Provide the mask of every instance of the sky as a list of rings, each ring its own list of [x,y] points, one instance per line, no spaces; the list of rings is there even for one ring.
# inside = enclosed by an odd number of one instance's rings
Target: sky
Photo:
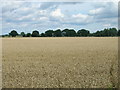
[[[41,33],[45,32],[47,30],[55,30],[60,29],[62,30],[66,28],[73,29],[74,29],[77,31],[84,28],[85,29],[89,30],[90,32],[94,32],[98,30],[102,30],[105,28],[110,28],[114,27],[117,28],[118,26],[118,2],[35,2],[17,1],[12,1],[10,2],[3,2],[2,6],[0,6],[2,8],[2,12],[0,14],[0,21],[2,21],[2,34],[7,34],[12,30],[16,30],[18,33],[23,32],[27,33],[30,32],[30,34],[33,30],[37,30]]]

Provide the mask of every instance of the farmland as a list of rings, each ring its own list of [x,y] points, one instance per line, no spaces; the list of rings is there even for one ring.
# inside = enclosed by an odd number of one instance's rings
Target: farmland
[[[2,86],[5,88],[22,88],[20,87],[29,88],[106,88],[113,87],[117,85],[117,63],[118,51],[117,53],[118,47],[118,38],[116,37],[48,37],[43,37],[33,38],[29,37],[27,38],[3,38],[2,41],[2,77],[3,81],[2,82]]]

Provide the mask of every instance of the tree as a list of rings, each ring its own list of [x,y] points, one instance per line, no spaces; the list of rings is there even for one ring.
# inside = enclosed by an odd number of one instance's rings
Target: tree
[[[74,29],[64,29],[62,32],[62,36],[70,36],[71,37],[76,36],[76,33]]]
[[[17,31],[13,30],[9,33],[10,36],[15,37],[18,35]]]
[[[110,34],[109,29],[104,29],[103,32],[102,36],[110,36]]]
[[[59,28],[58,30],[54,31],[54,36],[57,37],[61,37],[62,36],[62,32]]]
[[[93,36],[99,37],[104,36],[103,33],[104,35],[103,31],[95,31],[97,32],[93,33]]]
[[[120,30],[118,30],[118,34],[116,35],[120,36]]]
[[[27,33],[26,36],[27,37],[31,37],[31,33]]]
[[[117,29],[115,28],[110,28],[109,30],[110,36],[117,36]]]
[[[7,34],[3,35],[0,36],[4,37],[9,37],[9,35]]]
[[[77,34],[79,36],[89,36],[90,32],[88,30],[82,29],[78,31]]]
[[[24,37],[26,36],[24,32],[20,32],[22,33],[20,34],[23,38]]]
[[[94,34],[94,36],[100,36],[98,37],[103,36],[117,36],[117,32],[118,33],[116,28],[108,28],[110,29],[105,29],[100,31],[96,31]]]
[[[53,30],[49,30],[45,32],[45,35],[46,37],[50,37],[54,36],[54,31]]]
[[[43,33],[41,33],[41,37],[45,37],[45,34]]]
[[[33,31],[31,36],[34,37],[39,37],[39,33],[36,29],[35,31]]]
[[[72,37],[76,36],[76,31],[72,29],[71,29],[69,30],[68,31],[68,36]]]
[[[69,29],[64,29],[62,32],[62,36],[68,36],[68,33]]]

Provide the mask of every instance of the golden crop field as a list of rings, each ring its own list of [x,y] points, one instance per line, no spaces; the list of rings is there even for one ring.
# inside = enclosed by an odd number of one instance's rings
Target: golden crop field
[[[38,38],[3,38],[2,41],[2,46],[3,44],[2,51],[2,78],[2,82],[3,88],[22,88],[20,87],[29,88],[103,88],[116,87],[117,85],[117,66],[118,58],[117,60],[118,54],[118,38],[116,37],[53,37],[49,38],[45,37],[45,38],[40,37]]]

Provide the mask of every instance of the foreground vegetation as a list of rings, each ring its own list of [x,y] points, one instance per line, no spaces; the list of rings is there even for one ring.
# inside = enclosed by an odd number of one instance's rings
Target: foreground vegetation
[[[32,87],[39,88],[101,88],[116,87],[117,85],[117,71],[118,71],[117,67],[118,47],[117,48],[118,42],[117,37],[85,37],[63,37],[59,38],[59,37],[44,38],[40,37],[42,38],[19,38],[19,40],[16,38],[4,38],[2,39],[3,43],[3,60],[2,64],[3,64],[2,70],[3,72],[2,74],[3,88],[22,88],[20,87],[29,88],[34,88]]]
[[[39,31],[36,30],[31,33],[33,34],[29,33],[25,34],[26,33],[22,32],[19,34],[18,35],[17,31],[13,30],[8,34],[6,35],[2,35],[2,37],[14,37],[18,36],[23,37],[85,37],[89,36],[102,37],[106,37],[110,36],[108,37],[115,36],[120,36],[120,30],[116,31],[118,30],[115,28],[107,28],[109,29],[100,30],[102,31],[97,31],[94,33],[90,33],[90,31],[88,30],[83,29],[79,30],[76,32],[76,30],[72,29],[67,29],[61,30],[59,29],[54,31],[52,30],[48,30],[44,33],[39,34]]]

